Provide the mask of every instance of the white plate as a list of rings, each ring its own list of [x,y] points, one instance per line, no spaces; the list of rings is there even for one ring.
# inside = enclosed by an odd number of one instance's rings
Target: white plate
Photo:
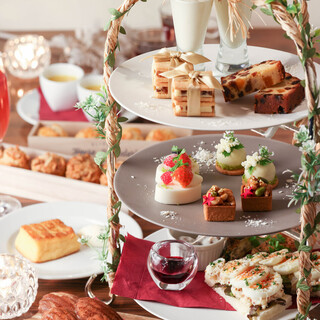
[[[76,233],[84,226],[92,224],[105,224],[107,219],[105,206],[86,202],[53,202],[49,203],[42,203],[28,206],[15,211],[0,219],[0,253],[10,253],[19,254],[15,248],[14,242],[21,225],[30,224],[57,218],[63,221],[67,225],[72,227]],[[38,277],[40,279],[61,280],[83,278],[88,277],[94,273],[102,273],[100,266],[100,262],[96,259],[98,253],[86,246],[81,246],[80,251],[65,257],[52,261],[41,263],[33,263]],[[129,233],[141,239],[143,235],[141,229],[137,222],[127,214],[120,212],[120,223],[124,226],[121,231],[122,234]]]
[[[36,125],[39,120],[39,116],[40,100],[39,93],[37,89],[35,89],[26,93],[17,103],[17,111],[20,117],[25,121],[32,125]],[[128,118],[128,122],[135,120],[137,117],[136,115],[124,109],[121,113],[122,116]]]
[[[307,113],[307,107],[305,101],[290,114],[277,114],[273,115],[257,114],[253,112],[254,99],[252,94],[231,103],[225,103],[221,92],[216,90],[216,117],[178,117],[174,116],[172,111],[171,100],[167,99],[158,99],[152,98],[153,94],[151,74],[152,55],[158,51],[153,51],[133,58],[120,65],[112,74],[110,80],[110,88],[112,95],[118,103],[130,111],[145,119],[171,126],[187,128],[197,130],[208,130],[212,131],[229,130],[242,130],[247,129],[269,127],[292,122],[306,117]],[[280,60],[284,65],[287,71],[302,79],[304,78],[303,70],[297,56],[289,53],[265,48],[249,46],[248,48],[250,63],[253,64],[269,59]],[[216,59],[218,48],[218,44],[204,45],[204,55],[209,58],[214,62]],[[206,68],[210,71],[213,67],[213,63],[209,63]],[[142,61],[142,59],[149,56],[151,57]],[[319,64],[316,70],[320,70]]]
[[[184,308],[176,307],[160,303],[140,300],[135,300],[140,306],[154,315],[162,319],[171,320],[184,320],[205,319],[209,319],[238,320],[242,320],[248,319],[239,313],[234,311],[217,310],[213,309],[197,308]],[[168,239],[167,238],[167,233],[166,229],[162,229],[146,237],[146,239],[154,242]],[[294,309],[290,310],[285,310],[277,320],[289,320],[293,319],[298,311]]]

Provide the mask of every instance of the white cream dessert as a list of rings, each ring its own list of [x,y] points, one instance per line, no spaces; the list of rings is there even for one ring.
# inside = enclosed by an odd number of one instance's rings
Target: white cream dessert
[[[273,161],[269,158],[274,155],[273,152],[269,152],[268,148],[265,146],[261,146],[258,152],[256,152],[251,155],[247,155],[246,161],[242,162],[242,166],[245,168],[243,178],[244,183],[249,177],[254,176],[257,178],[265,179],[272,187],[272,188],[276,187],[278,183],[278,179],[276,174],[276,170]]]
[[[214,147],[217,149],[216,158],[216,169],[221,173],[228,175],[243,175],[244,171],[242,164],[246,158],[246,152],[244,147],[238,138],[234,137],[234,131],[226,131],[223,136],[223,139],[220,139],[220,143]]]
[[[181,204],[190,203],[199,200],[201,197],[201,184],[203,179],[199,174],[199,167],[196,162],[187,155],[184,149],[178,149],[177,147],[173,147],[172,151],[178,153],[171,154],[165,157],[164,161],[156,168],[156,176],[155,201],[165,204]]]
[[[88,225],[80,229],[78,233],[80,237],[85,239],[88,245],[94,247],[100,247],[100,249],[103,245],[103,240],[98,238],[100,234],[105,232],[105,226],[101,225],[94,224],[92,225]]]

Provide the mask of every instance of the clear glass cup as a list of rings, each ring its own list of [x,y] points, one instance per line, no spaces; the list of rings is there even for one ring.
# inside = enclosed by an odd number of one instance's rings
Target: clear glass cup
[[[171,0],[171,4],[174,27],[177,46],[178,51],[187,52],[196,52],[202,54],[203,52],[202,47],[204,43],[208,23],[210,16],[213,3],[213,0]]]
[[[160,289],[167,290],[177,290],[179,291],[185,288],[192,280],[196,274],[198,267],[198,258],[193,246],[185,241],[175,240],[163,240],[165,241],[156,242],[150,250],[147,264],[148,270],[153,280]]]
[[[0,218],[4,216],[17,209],[21,208],[21,204],[20,201],[10,196],[4,195],[0,195]]]
[[[216,64],[216,69],[223,75],[235,72],[248,66],[249,66],[249,61],[247,47],[247,37],[243,37],[242,33],[240,29],[231,37],[229,23],[229,8],[228,1],[215,0],[215,9],[220,37],[220,44]],[[243,0],[240,2],[235,3],[235,7],[239,15],[243,21],[247,30],[249,26],[249,22],[251,18],[252,4],[252,0]]]
[[[35,270],[31,263],[25,259],[16,255],[3,253],[5,254],[0,254],[0,319],[10,319],[21,316],[23,313],[27,312],[35,300],[37,294],[38,282],[35,272]]]

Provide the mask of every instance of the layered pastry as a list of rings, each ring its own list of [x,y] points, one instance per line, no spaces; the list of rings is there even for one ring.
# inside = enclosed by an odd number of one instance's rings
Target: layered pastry
[[[255,96],[255,100],[254,109],[255,113],[270,114],[279,114],[290,113],[297,106],[301,103],[305,96],[305,91],[303,87],[299,78],[293,76],[286,72],[285,79],[281,82],[271,87],[259,91]]]
[[[24,152],[17,146],[5,148],[2,146],[0,146],[0,164],[9,166],[14,167],[22,168],[26,169],[30,169],[30,165],[29,161],[30,159],[28,155]]]
[[[165,204],[181,204],[190,203],[199,200],[201,197],[201,186],[203,179],[199,174],[199,166],[193,159],[189,157],[184,149],[173,148],[173,151],[178,152],[166,156],[161,164],[157,166],[155,181],[156,181],[155,196],[155,201]]]
[[[25,257],[33,262],[39,263],[60,258],[67,255],[71,254],[80,250],[80,244],[74,231],[71,227],[67,226],[59,219],[54,219],[39,223],[21,226],[15,242],[16,249]]]
[[[204,216],[205,220],[210,221],[233,221],[235,218],[235,212],[236,204],[235,199],[233,193],[230,189],[225,188],[221,188],[215,185],[213,185],[203,197],[203,206]]]
[[[222,258],[217,259],[208,265],[205,271],[205,282],[222,297],[237,311],[249,319],[254,320],[266,320],[278,318],[280,313],[290,306],[292,302],[291,296],[284,293],[283,286],[283,281],[281,275],[274,270],[277,264],[281,264],[284,260],[286,254],[282,255],[283,254],[278,252],[273,254],[261,253],[257,255],[248,256],[246,259],[232,260],[227,262]],[[263,264],[264,260],[274,261],[274,264],[270,263]]]
[[[159,129],[154,129],[149,132],[146,137],[146,141],[165,141],[177,138],[177,136],[171,129],[165,128],[157,128]]]
[[[125,140],[144,140],[144,138],[140,129],[135,127],[124,127],[122,131],[122,139]]]
[[[258,152],[255,152],[251,155],[247,155],[246,160],[242,164],[245,170],[242,179],[244,184],[248,181],[246,180],[252,176],[258,177],[257,178],[266,180],[271,187],[274,188],[278,185],[278,178],[277,178],[275,166],[272,159],[269,158],[274,155],[272,151],[271,153],[266,146],[261,146]]]
[[[209,86],[202,82],[198,83],[199,87],[199,90],[194,90],[194,99],[190,98],[191,91],[190,87],[189,75],[173,78],[172,83],[172,105],[175,116],[190,116],[213,117],[215,114],[215,98],[214,87],[210,88]],[[212,77],[212,72],[204,72],[200,72],[201,76],[205,76]]]
[[[223,139],[220,139],[220,143],[214,147],[217,149],[216,156],[216,164],[215,164],[217,171],[223,174],[230,175],[241,175],[244,173],[244,169],[241,164],[246,158],[246,153],[245,149],[243,145],[238,138],[234,137],[234,131],[226,131],[223,136]]]
[[[224,98],[226,102],[230,101],[235,100],[256,91],[271,87],[281,82],[285,77],[285,71],[283,66],[280,61],[273,60],[269,60],[248,67],[230,75],[221,78],[221,82],[223,89]]]
[[[254,176],[249,177],[246,182],[246,183],[241,186],[241,193],[242,211],[272,211],[272,189],[267,180],[260,178],[259,179]]]
[[[37,135],[39,136],[52,137],[67,137],[68,135],[68,133],[58,124],[52,124],[48,126],[43,126],[39,128]]]
[[[65,176],[66,166],[66,160],[61,156],[54,154],[55,153],[46,152],[46,153],[35,158],[31,160],[31,170],[34,171],[50,174],[61,176]]]
[[[88,127],[80,130],[76,133],[75,138],[97,138],[102,136],[98,133],[98,132],[94,127]]]
[[[164,72],[168,71],[172,69],[171,59],[170,55],[166,56],[156,55],[153,56],[152,71],[152,81],[154,94],[154,98],[163,99],[167,99],[171,98],[171,82],[172,80],[160,75]],[[191,63],[187,63],[190,71],[194,69],[193,65]],[[184,62],[182,61],[176,60],[177,64],[176,67]]]
[[[94,160],[90,154],[79,154],[72,157],[68,162],[66,168],[66,177],[78,180],[86,181],[87,182],[100,183],[101,169],[95,164]]]

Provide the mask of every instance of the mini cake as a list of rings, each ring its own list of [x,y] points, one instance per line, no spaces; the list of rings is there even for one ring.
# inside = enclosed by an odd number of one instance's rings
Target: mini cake
[[[93,127],[86,127],[88,128],[84,128],[80,130],[79,130],[75,136],[75,138],[96,138],[101,137],[101,134]]]
[[[65,225],[60,219],[53,219],[55,220],[50,220],[39,223],[21,226],[15,242],[16,249],[25,257],[33,262],[39,263],[60,258],[80,250],[80,243],[78,242],[78,238],[72,228]]]
[[[270,87],[281,82],[285,77],[285,71],[283,66],[280,61],[269,60],[248,67],[244,69],[232,74],[225,77],[221,77],[221,83],[223,87],[223,91],[225,102],[235,100],[256,91]]]
[[[61,176],[65,176],[66,166],[66,160],[61,156],[59,156],[53,153],[48,152],[33,159],[32,158],[31,165],[31,170],[34,171],[50,174]]]
[[[39,135],[37,136],[54,137],[67,137],[68,135],[66,131],[58,124],[52,124],[49,126],[44,126],[40,128],[39,129],[37,134]]]
[[[173,147],[173,151],[178,152],[166,156],[161,164],[157,166],[155,181],[156,181],[155,196],[155,201],[166,204],[181,204],[190,203],[199,200],[201,197],[201,186],[203,179],[199,174],[199,167],[196,162],[187,155],[184,149],[178,149],[177,147]]]
[[[123,128],[122,135],[122,139],[125,140],[144,140],[144,138],[140,129],[135,127],[125,127],[127,128]]]
[[[242,164],[245,170],[242,178],[244,185],[250,177],[253,176],[266,180],[273,189],[278,185],[278,179],[276,174],[276,170],[273,162],[270,158],[270,156],[273,156],[273,152],[269,152],[268,148],[266,146],[262,146],[259,148],[259,152],[256,152],[251,155],[247,155],[246,160]]]
[[[292,76],[287,72],[285,79],[280,83],[269,88],[259,91],[255,96],[255,102],[254,109],[255,113],[270,114],[277,114],[290,113],[297,106],[301,103],[305,96],[305,91],[298,78]]]
[[[223,136],[223,139],[221,139],[219,144],[214,147],[217,149],[216,158],[216,164],[215,164],[217,171],[223,174],[230,175],[241,175],[244,173],[244,169],[241,164],[246,158],[246,152],[244,147],[241,143],[238,138],[234,137],[234,131],[226,131]]]
[[[67,164],[66,169],[66,177],[78,180],[86,181],[87,182],[100,183],[101,170],[96,164],[90,154],[78,154],[70,159]]]
[[[146,141],[165,141],[177,138],[176,134],[170,129],[164,128],[160,128],[158,129],[154,129],[149,132],[146,137]]]
[[[214,110],[215,106],[215,100],[214,87],[211,88],[202,82],[199,84],[199,92],[194,93],[196,99],[199,103],[190,102],[190,85],[190,80],[189,75],[181,76],[172,79],[172,95],[171,93],[173,111],[175,116],[190,116],[213,117],[215,114]],[[201,76],[205,76],[212,77],[212,72],[206,72],[204,71],[199,73]]]
[[[231,190],[226,188],[220,188],[214,184],[203,197],[203,206],[204,216],[205,220],[210,221],[233,221],[235,218],[235,211],[236,205],[234,196]]]
[[[242,211],[272,211],[272,189],[269,185],[266,180],[262,179],[258,179],[252,175],[251,177],[247,179],[246,183],[241,186],[241,193]]]
[[[30,160],[29,156],[25,153],[17,146],[5,148],[2,146],[0,146],[0,165],[5,165],[13,167],[23,168],[26,169],[30,169],[30,167],[29,160]]]

